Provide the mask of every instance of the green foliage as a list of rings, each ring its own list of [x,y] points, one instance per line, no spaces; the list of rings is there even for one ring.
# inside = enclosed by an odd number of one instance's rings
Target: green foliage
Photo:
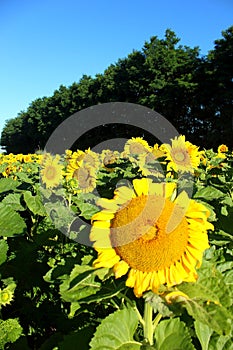
[[[25,232],[26,228],[26,225],[22,217],[8,205],[4,205],[3,203],[0,203],[0,218],[1,216],[0,229],[1,235],[5,237],[12,237],[15,235],[19,235]]]
[[[175,319],[161,321],[157,327],[156,326],[155,335],[156,342],[155,344],[157,350],[171,350],[169,349],[178,350],[195,350],[193,345],[191,339],[188,329],[183,322],[182,322],[177,318],[173,318]]]
[[[1,239],[0,242],[0,265],[6,261],[7,257],[7,252],[9,248],[7,242],[3,239]]]
[[[123,308],[125,309],[115,311],[115,312],[104,319],[98,327],[90,343],[91,350],[105,350],[109,349],[116,350],[126,350],[130,349],[135,350],[139,350],[141,345],[141,344],[135,341],[133,337],[137,327],[138,321],[137,315],[133,308]]]
[[[5,321],[1,320],[0,321],[0,349],[4,350],[6,345],[6,344],[15,342],[20,336],[22,333],[22,328],[19,323],[17,319],[9,319]]]
[[[82,235],[89,237],[90,228],[85,223],[89,224],[92,215],[100,210],[96,203],[97,197],[94,193],[84,194],[74,194],[68,186],[61,189],[48,189],[38,186],[38,166],[29,165],[31,171],[14,172],[13,178],[0,178],[0,213],[1,217],[0,226],[0,348],[25,349],[75,349],[79,347],[84,350],[94,349],[141,350],[191,349],[202,350],[232,350],[233,261],[232,244],[233,197],[232,154],[229,150],[223,158],[219,158],[214,150],[205,150],[206,163],[201,164],[191,183],[183,181],[180,185],[180,190],[193,186],[193,198],[203,204],[210,210],[209,220],[214,224],[215,229],[209,233],[210,248],[205,252],[201,267],[197,270],[198,280],[194,283],[185,283],[169,288],[163,286],[157,295],[151,291],[145,293],[142,298],[136,298],[132,290],[125,285],[125,276],[115,280],[112,269],[106,268],[93,269],[93,262],[96,257],[96,250],[73,241]],[[142,177],[139,167],[126,160],[120,160],[111,167],[115,170],[99,169],[97,182],[98,192],[101,197],[112,198],[116,185]],[[142,310],[145,303],[153,310],[150,330],[154,344],[145,335],[145,315]],[[165,298],[172,292],[184,293],[170,302]],[[90,88],[91,80],[85,79],[82,94]],[[77,216],[83,219],[82,224],[77,230],[74,224]],[[67,237],[60,232],[60,228],[66,228]]]

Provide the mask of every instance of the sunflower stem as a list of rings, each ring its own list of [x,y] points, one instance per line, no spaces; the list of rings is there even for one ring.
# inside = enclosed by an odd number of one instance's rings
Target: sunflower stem
[[[153,322],[153,334],[155,330],[155,329],[157,326],[162,317],[163,317],[162,314],[158,313],[155,318]]]
[[[153,345],[153,323],[152,319],[153,315],[153,309],[151,305],[147,302],[145,302],[144,311],[144,338],[148,341],[150,345]]]

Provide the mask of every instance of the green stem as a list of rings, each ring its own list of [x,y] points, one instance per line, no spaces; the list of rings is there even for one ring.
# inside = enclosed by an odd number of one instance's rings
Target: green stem
[[[150,345],[153,345],[153,324],[152,320],[153,314],[153,309],[151,305],[149,303],[145,302],[144,311],[144,338],[148,341]]]
[[[162,314],[158,313],[155,318],[153,322],[153,333],[154,331],[162,317]]]

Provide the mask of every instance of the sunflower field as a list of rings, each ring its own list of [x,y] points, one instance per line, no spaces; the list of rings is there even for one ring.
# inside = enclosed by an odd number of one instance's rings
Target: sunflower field
[[[138,137],[127,140],[122,151],[105,150],[99,153],[90,150],[68,150],[62,155],[54,155],[49,153],[0,155],[0,235],[0,349],[83,350],[137,350],[141,349],[174,350],[233,350],[233,344],[233,268],[233,152],[224,144],[215,149],[201,149],[188,141],[182,135],[173,139],[170,144],[150,145],[142,138]]]

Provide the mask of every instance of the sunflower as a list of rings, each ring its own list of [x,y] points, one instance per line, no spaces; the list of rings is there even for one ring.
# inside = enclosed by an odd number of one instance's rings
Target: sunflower
[[[108,149],[101,151],[100,158],[102,163],[105,168],[108,168],[106,167],[110,166],[118,161],[120,157],[120,153],[117,151],[113,151],[109,149]]]
[[[218,153],[223,153],[228,152],[228,147],[226,145],[222,144],[218,147]]]
[[[8,304],[10,304],[13,299],[13,292],[8,288],[4,288],[2,291],[0,288],[0,307],[1,305],[6,306]]]
[[[173,170],[177,172],[179,171],[184,172],[189,172],[194,173],[194,170],[198,168],[200,161],[201,155],[199,151],[199,148],[188,141],[185,141],[185,135],[180,135],[179,137],[175,137],[172,141],[172,145],[167,144],[163,144],[160,148],[166,155],[166,160],[168,160],[168,170]]]
[[[74,192],[74,193],[78,193],[82,192],[83,193],[87,193],[91,192],[95,189],[96,185],[96,174],[95,169],[87,164],[81,163],[79,167],[75,170],[74,171],[72,177],[73,180],[77,180],[73,188]],[[71,182],[72,184],[72,179]]]
[[[51,188],[56,187],[61,183],[63,176],[63,165],[59,164],[60,158],[59,154],[54,157],[53,156],[49,154],[45,154],[43,160],[42,159],[41,172],[41,178],[42,182],[46,185],[47,188]]]
[[[127,141],[124,147],[124,150],[122,154],[123,157],[138,157],[140,154],[149,152],[151,151],[151,147],[148,145],[147,141],[140,137],[136,137],[136,138],[133,137]]]
[[[77,151],[72,153],[72,155],[70,155],[69,164],[74,168],[78,168],[80,162],[82,162],[85,164],[87,164],[93,167],[96,167],[99,163],[99,158],[98,154],[90,150],[90,148],[84,151],[78,150]]]
[[[124,186],[117,188],[113,199],[102,198],[96,203],[104,209],[92,216],[92,228],[90,234],[90,238],[98,254],[97,258],[94,262],[94,267],[98,268],[103,267],[113,268],[115,277],[119,278],[128,273],[126,285],[133,288],[136,296],[140,297],[145,291],[150,290],[157,293],[161,284],[169,287],[179,284],[183,281],[194,282],[197,278],[196,267],[200,267],[202,259],[203,251],[209,247],[208,242],[207,229],[213,229],[213,225],[207,221],[209,214],[208,210],[201,204],[189,199],[185,192],[180,193],[174,201],[177,186],[173,183],[153,183],[151,179],[142,178],[133,180],[133,188]]]

